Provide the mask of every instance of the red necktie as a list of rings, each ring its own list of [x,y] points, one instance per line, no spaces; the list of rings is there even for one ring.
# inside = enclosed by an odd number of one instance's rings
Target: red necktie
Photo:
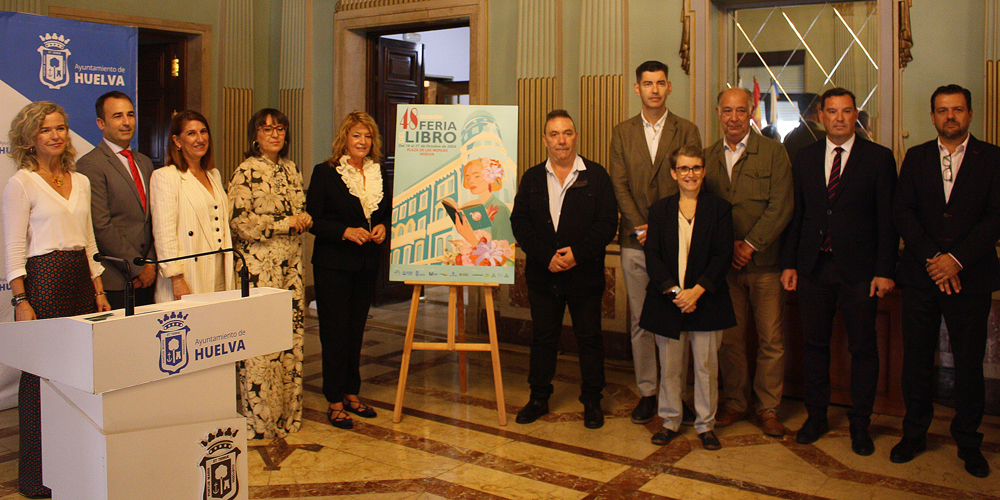
[[[126,148],[119,152],[128,159],[131,174],[138,192],[143,209],[146,210],[146,196],[143,185],[143,182],[134,159],[133,153]]]
[[[840,173],[841,171],[842,153],[844,149],[840,147],[836,147],[828,184],[828,199],[832,201],[837,191],[839,185]],[[822,251],[827,252],[832,250],[832,243],[828,227],[827,229],[823,244],[821,248]]]

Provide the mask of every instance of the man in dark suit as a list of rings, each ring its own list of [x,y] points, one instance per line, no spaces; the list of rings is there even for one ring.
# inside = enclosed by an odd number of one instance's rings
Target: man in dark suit
[[[77,170],[89,178],[91,185],[92,217],[97,245],[101,254],[129,261],[128,272],[113,263],[106,264],[102,278],[109,303],[115,309],[125,307],[124,292],[126,282],[131,281],[134,288],[136,305],[152,304],[155,289],[156,267],[152,264],[138,266],[130,264],[135,257],[156,258],[152,233],[152,222],[148,204],[149,181],[154,166],[148,157],[129,148],[135,132],[135,111],[131,99],[120,91],[110,91],[96,100],[97,125],[102,131],[103,141],[77,162]]]
[[[1000,289],[1000,263],[997,258],[996,243],[1000,236],[1000,148],[975,139],[968,130],[972,117],[971,92],[957,85],[940,86],[931,96],[931,117],[938,134],[937,139],[908,149],[901,168],[894,205],[894,220],[905,245],[897,274],[901,287],[904,355],[902,386],[906,412],[903,422],[903,438],[891,451],[891,462],[906,463],[926,448],[926,434],[933,417],[934,367],[942,316],[947,327],[955,369],[954,393],[956,413],[950,429],[967,472],[978,477],[988,477],[991,468],[979,449],[984,435],[977,430],[983,418],[985,395],[983,365],[992,292]]]
[[[584,406],[584,423],[587,428],[601,428],[604,420],[600,402],[605,385],[603,339],[601,333],[601,305],[605,282],[604,262],[605,248],[613,239],[617,222],[615,199],[610,179],[602,166],[581,157],[576,153],[577,130],[566,110],[554,110],[547,115],[543,136],[549,159],[529,169],[522,177],[510,218],[516,241],[526,255],[525,273],[533,327],[529,372],[530,400],[518,413],[516,420],[519,424],[531,423],[548,412],[548,399],[552,393],[563,315],[568,306],[578,347],[582,384],[579,400]]]
[[[652,421],[657,411],[656,395],[658,382],[657,351],[654,335],[638,326],[648,283],[643,247],[649,207],[659,200],[677,193],[677,185],[670,175],[669,156],[680,147],[689,144],[701,147],[700,133],[694,124],[667,110],[666,100],[672,89],[668,76],[668,67],[660,61],[646,61],[637,67],[634,88],[642,103],[641,113],[615,126],[610,145],[609,171],[621,216],[618,240],[621,250],[621,265],[627,293],[632,352],[638,392],[641,398],[631,415],[632,423],[643,424]]]
[[[777,409],[782,397],[785,364],[782,313],[785,295],[780,282],[780,238],[792,215],[793,193],[791,167],[785,150],[780,143],[765,138],[750,129],[752,95],[744,88],[731,88],[719,93],[717,111],[724,136],[705,151],[706,185],[711,192],[731,204],[735,239],[732,265],[728,274],[728,282],[738,326],[724,331],[719,352],[719,368],[723,384],[715,426],[724,427],[744,418],[749,408],[750,383],[746,349],[748,324],[754,323],[757,335],[756,370],[752,386],[757,398],[757,420],[766,435],[782,437],[787,430],[777,417]]]
[[[803,337],[804,397],[808,418],[796,436],[797,443],[812,444],[829,430],[827,412],[830,396],[830,345],[834,316],[838,307],[842,314],[851,355],[851,408],[848,412],[853,452],[864,456],[873,454],[875,448],[868,429],[875,398],[879,369],[878,347],[875,328],[878,300],[895,287],[893,279],[899,240],[892,223],[892,202],[896,178],[895,159],[889,149],[856,136],[857,111],[854,95],[846,89],[833,88],[823,94],[821,116],[828,137],[799,150],[793,163],[794,193],[794,213],[785,238],[782,254],[782,283],[786,290],[798,290]]]
[[[798,107],[801,114],[800,124],[786,135],[783,142],[790,160],[794,160],[796,154],[802,147],[824,139],[827,133],[818,122],[820,110],[822,104],[818,95],[811,93],[804,93],[799,96]]]

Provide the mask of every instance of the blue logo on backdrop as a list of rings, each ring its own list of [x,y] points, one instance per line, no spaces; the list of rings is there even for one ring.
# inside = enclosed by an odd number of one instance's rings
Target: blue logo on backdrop
[[[61,35],[47,33],[43,36],[39,36],[43,43],[37,50],[41,56],[41,65],[39,73],[40,82],[51,89],[58,89],[68,84],[70,80],[68,58],[71,53],[66,47],[70,40]]]
[[[236,497],[239,492],[239,478],[237,472],[237,459],[241,449],[235,446],[234,439],[239,431],[228,427],[224,432],[219,428],[216,434],[209,433],[208,438],[200,443],[206,448],[206,455],[200,463],[203,468],[205,483],[203,500],[229,500]]]
[[[189,358],[187,338],[190,328],[184,323],[188,316],[176,311],[169,314],[165,314],[163,318],[156,320],[162,325],[156,336],[160,339],[159,369],[163,372],[169,374],[175,374],[188,365]]]

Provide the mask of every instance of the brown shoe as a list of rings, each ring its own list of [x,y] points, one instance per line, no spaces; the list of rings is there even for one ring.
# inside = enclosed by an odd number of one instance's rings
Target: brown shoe
[[[735,410],[727,406],[716,414],[715,427],[725,427],[744,419],[746,416],[746,412]]]
[[[787,430],[783,424],[777,418],[775,409],[768,409],[759,413],[760,426],[765,434],[772,437],[780,438],[784,436]]]

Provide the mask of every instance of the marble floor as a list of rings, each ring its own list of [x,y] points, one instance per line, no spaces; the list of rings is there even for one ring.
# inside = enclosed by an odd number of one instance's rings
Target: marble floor
[[[283,439],[249,442],[250,499],[425,499],[448,498],[544,499],[651,498],[699,499],[818,498],[843,499],[904,499],[923,498],[1000,499],[1000,417],[988,416],[981,429],[987,436],[982,448],[994,472],[988,479],[976,479],[965,472],[948,432],[951,409],[939,406],[926,451],[909,464],[892,464],[888,452],[900,436],[900,418],[875,414],[871,425],[877,451],[870,458],[852,454],[844,407],[830,409],[831,432],[812,445],[798,445],[791,434],[780,440],[765,436],[747,421],[716,431],[724,447],[719,451],[704,451],[692,427],[682,427],[682,436],[663,448],[648,441],[661,423],[656,420],[645,426],[632,424],[627,415],[638,399],[630,364],[608,362],[605,401],[606,423],[601,430],[584,429],[578,395],[579,377],[575,357],[561,356],[549,414],[529,426],[514,423],[515,414],[527,399],[527,349],[517,346],[501,346],[508,426],[499,426],[489,353],[469,353],[468,392],[460,394],[456,354],[424,351],[413,354],[401,423],[391,423],[408,303],[373,308],[362,356],[362,397],[379,411],[375,419],[355,419],[355,429],[346,432],[328,425],[321,390],[319,342],[314,317],[307,323],[305,407],[302,430]],[[17,409],[0,412],[0,500],[17,499]],[[443,338],[447,317],[447,288],[430,289],[416,328],[419,336],[432,340]],[[806,418],[802,402],[788,399],[779,411],[788,428],[797,429]]]

